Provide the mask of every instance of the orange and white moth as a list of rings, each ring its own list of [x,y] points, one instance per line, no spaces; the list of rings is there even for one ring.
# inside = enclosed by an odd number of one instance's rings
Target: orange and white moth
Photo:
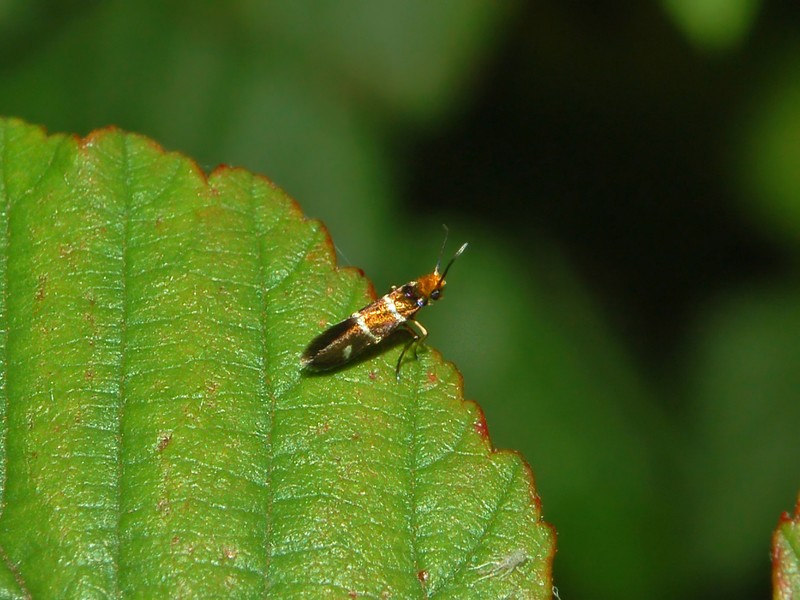
[[[446,282],[445,278],[454,261],[463,253],[468,244],[464,243],[453,256],[444,269],[440,271],[441,253],[433,272],[398,287],[393,286],[390,292],[331,327],[312,340],[301,356],[301,366],[311,371],[321,371],[335,369],[344,365],[367,349],[380,343],[402,326],[411,333],[412,339],[406,344],[397,361],[396,374],[398,380],[403,357],[411,346],[423,342],[429,333],[415,318],[417,312],[432,301],[438,300],[442,295]]]

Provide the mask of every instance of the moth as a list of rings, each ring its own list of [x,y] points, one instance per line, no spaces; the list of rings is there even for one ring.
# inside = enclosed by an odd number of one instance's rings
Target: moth
[[[447,240],[447,235],[434,271],[398,287],[393,286],[390,292],[335,324],[312,340],[301,356],[301,367],[311,371],[325,371],[341,367],[368,349],[381,343],[401,326],[409,331],[412,337],[399,356],[395,370],[398,380],[403,357],[411,347],[423,342],[429,333],[415,318],[417,313],[431,302],[439,300],[442,296],[447,274],[454,261],[464,252],[468,245],[464,243],[445,266],[444,270],[440,270],[441,257]]]

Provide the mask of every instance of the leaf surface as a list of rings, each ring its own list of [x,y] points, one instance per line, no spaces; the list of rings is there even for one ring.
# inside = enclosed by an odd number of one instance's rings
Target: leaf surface
[[[800,596],[800,497],[793,516],[784,514],[773,536],[773,599],[778,600],[797,600]]]
[[[331,242],[320,224],[303,218],[297,205],[267,180],[237,169],[221,168],[206,177],[191,160],[165,152],[145,138],[110,129],[83,138],[47,136],[39,129],[14,120],[0,122],[0,333],[3,495],[0,542],[6,568],[0,575],[0,594],[11,597],[242,597],[375,598],[549,597],[554,532],[543,522],[529,470],[517,454],[492,451],[480,408],[462,399],[460,375],[434,351],[421,351],[417,361],[405,363],[400,384],[393,375],[399,347],[388,348],[338,372],[314,377],[300,371],[298,356],[314,334],[369,302],[372,288],[355,270],[335,270]]]

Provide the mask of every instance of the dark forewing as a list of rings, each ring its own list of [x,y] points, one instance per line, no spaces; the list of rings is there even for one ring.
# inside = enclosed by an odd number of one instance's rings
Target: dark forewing
[[[302,354],[301,361],[305,368],[312,370],[327,370],[341,366],[356,356],[373,343],[373,340],[362,331],[355,319],[351,317],[332,326],[313,340]]]

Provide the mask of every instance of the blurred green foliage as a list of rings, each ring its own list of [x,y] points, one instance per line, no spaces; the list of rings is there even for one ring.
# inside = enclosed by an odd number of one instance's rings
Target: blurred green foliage
[[[682,29],[690,40],[699,47],[713,51],[723,51],[737,45],[743,41],[755,21],[755,16],[761,4],[761,0],[663,0],[664,8],[674,21],[676,25]]]
[[[794,246],[795,252],[800,241],[800,162],[798,158],[798,148],[800,137],[800,62],[797,58],[798,45],[794,43],[785,49],[785,54],[764,72],[761,93],[754,100],[753,113],[741,135],[741,146],[742,182],[749,192],[746,198],[757,224],[761,225],[767,233],[786,243]]]
[[[653,35],[602,35],[614,17],[635,31],[645,9],[541,2],[524,12],[524,4],[471,0],[399,3],[358,1],[64,3],[10,0],[0,3],[0,113],[19,116],[54,130],[84,133],[108,123],[143,133],[198,159],[206,170],[223,161],[265,173],[298,199],[307,214],[324,220],[347,263],[362,267],[381,291],[432,269],[446,221],[455,244],[470,240],[470,250],[451,271],[446,300],[422,316],[432,344],[456,361],[464,375],[466,393],[483,406],[495,445],[519,449],[535,470],[545,516],[560,531],[555,580],[564,598],[647,598],[737,597],[768,581],[768,539],[779,514],[791,506],[800,483],[796,374],[798,338],[796,274],[800,218],[797,77],[791,58],[800,35],[782,15],[779,44],[768,35],[752,40],[764,8],[757,2],[663,1]],[[745,72],[708,112],[721,115],[715,154],[697,149],[711,176],[724,176],[740,224],[786,252],[788,269],[751,273],[736,287],[708,289],[682,312],[676,345],[656,371],[646,368],[630,333],[621,329],[572,261],[563,241],[517,239],[495,223],[432,206],[424,217],[413,210],[406,186],[408,157],[423,140],[441,135],[466,118],[484,87],[511,34],[521,37],[541,35],[551,63],[539,62],[545,74],[570,86],[599,84],[611,74],[597,69],[596,57],[633,57],[629,82],[649,86],[676,78],[676,73],[652,71],[666,39],[696,55],[687,62],[716,61],[708,70]],[[697,75],[684,87],[666,87],[662,95],[684,112],[659,104],[664,122],[709,103]],[[609,210],[627,211],[652,190],[619,189],[609,192]],[[704,256],[673,264],[642,261],[641,277],[660,277],[652,269],[684,270]],[[551,100],[566,111],[608,91],[594,87],[585,94]],[[539,229],[520,212],[516,225],[536,237]],[[577,181],[593,170],[586,163],[573,169]],[[500,193],[485,201],[500,208],[508,199]],[[592,123],[626,109],[612,105]],[[528,165],[528,173],[542,174],[549,164]],[[597,156],[615,151],[605,146],[592,150]],[[703,190],[684,191],[702,202]],[[712,127],[701,116],[694,125]]]

